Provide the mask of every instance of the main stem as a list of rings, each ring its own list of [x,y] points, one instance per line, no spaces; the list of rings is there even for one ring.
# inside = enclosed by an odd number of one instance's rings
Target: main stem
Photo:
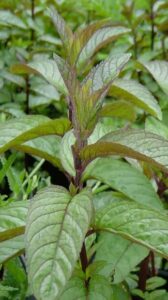
[[[82,164],[81,160],[78,155],[79,154],[74,152],[74,157],[76,172],[75,182],[74,182],[76,187],[77,187],[79,191],[81,191],[83,187],[83,184],[81,182],[82,168]],[[85,273],[88,265],[88,261],[86,249],[85,245],[85,241],[84,240],[80,254],[80,258],[83,272]],[[79,152],[79,148],[80,148],[79,146],[78,150]],[[86,284],[87,286],[87,283]]]
[[[81,182],[81,178],[83,170],[82,162],[80,156],[79,158],[79,153],[80,151],[83,147],[85,143],[85,142],[81,140],[80,135],[77,138],[77,140],[76,147],[73,148],[74,164],[75,164],[76,174],[74,181],[74,183],[79,192],[80,191],[81,191],[83,187],[83,183]],[[83,272],[85,273],[88,265],[88,261],[86,249],[85,242],[84,240],[80,254],[80,258]],[[87,286],[88,282],[86,280],[85,284],[87,288]]]

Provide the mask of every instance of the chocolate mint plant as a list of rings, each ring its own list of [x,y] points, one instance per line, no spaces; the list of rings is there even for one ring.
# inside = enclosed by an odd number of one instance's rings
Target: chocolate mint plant
[[[65,100],[68,112],[66,117],[53,119],[40,115],[31,115],[5,121],[0,126],[0,154],[10,149],[24,152],[48,161],[64,173],[69,183],[69,189],[56,185],[50,185],[41,189],[29,200],[16,201],[1,207],[0,214],[2,228],[0,238],[3,247],[8,247],[9,242],[14,243],[16,249],[10,252],[8,258],[26,252],[26,266],[31,293],[39,300],[93,299],[129,299],[126,279],[129,273],[152,251],[164,258],[168,258],[168,222],[166,210],[148,178],[143,173],[143,164],[157,170],[167,172],[168,166],[168,140],[146,130],[132,127],[130,122],[135,119],[135,111],[132,105],[161,120],[161,110],[156,100],[146,87],[134,80],[124,77],[124,68],[128,67],[131,60],[131,54],[118,53],[109,55],[106,59],[90,68],[90,63],[97,51],[122,35],[127,34],[131,31],[120,25],[114,25],[108,21],[96,21],[86,27],[77,29],[74,33],[53,7],[50,12],[54,24],[63,44],[63,53],[62,57],[54,53],[53,58],[40,60],[35,59],[28,63],[20,63],[13,65],[11,69],[13,73],[29,75],[33,74],[40,75],[56,88]],[[110,127],[103,129],[101,119],[115,117],[128,119],[128,125],[121,129],[111,131]],[[164,73],[167,65],[162,66],[161,61],[147,63],[139,62],[138,69],[150,71],[156,80],[161,80],[161,76],[155,75],[154,63]],[[118,100],[108,103],[106,95],[113,95]],[[133,167],[136,163],[140,168]],[[165,82],[161,81],[160,86]]]

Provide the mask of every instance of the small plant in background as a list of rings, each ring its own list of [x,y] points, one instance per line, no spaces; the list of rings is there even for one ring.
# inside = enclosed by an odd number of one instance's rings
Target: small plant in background
[[[168,259],[168,225],[166,203],[168,156],[168,129],[162,121],[162,111],[166,106],[164,97],[167,93],[167,76],[168,66],[167,62],[159,60],[150,61],[139,55],[143,51],[137,34],[141,19],[135,24],[134,7],[132,3],[123,7],[122,16],[126,17],[129,25],[115,24],[108,20],[98,20],[84,27],[80,27],[73,32],[64,20],[52,5],[49,13],[61,40],[47,35],[39,38],[37,28],[41,21],[36,14],[35,2],[32,1],[30,17],[25,25],[14,19],[24,31],[28,25],[30,38],[25,51],[16,51],[19,62],[13,59],[8,71],[3,71],[2,76],[3,91],[7,91],[8,79],[20,86],[18,91],[13,85],[14,108],[4,104],[0,129],[0,143],[1,163],[0,180],[3,191],[0,202],[0,253],[1,273],[0,298],[5,299],[25,299],[32,294],[38,300],[95,299],[118,300],[132,299],[161,300],[167,299],[168,295],[165,286],[166,281],[158,276],[162,258]],[[58,52],[53,55],[40,55],[35,42],[37,37],[38,42],[55,42],[58,46]],[[51,174],[41,170],[47,161],[54,166],[55,178],[58,170],[63,173],[66,184],[51,184]],[[120,37],[129,40],[129,36],[134,40],[133,55],[121,51]],[[153,20],[155,8],[160,12],[161,8],[155,7],[156,3],[151,1],[152,18],[149,23],[154,31],[157,21]],[[152,36],[149,45],[150,51],[154,51],[157,44],[157,36],[151,31]],[[34,157],[33,166],[27,166],[23,152]],[[116,41],[116,47],[108,54],[109,43]],[[20,93],[23,97],[23,101],[16,99]],[[14,114],[16,118],[8,118],[8,114]],[[156,98],[161,100],[161,109]],[[3,178],[8,181],[8,190]],[[105,47],[105,52],[97,53]],[[57,119],[47,117],[57,115]],[[14,107],[20,102],[20,107]]]

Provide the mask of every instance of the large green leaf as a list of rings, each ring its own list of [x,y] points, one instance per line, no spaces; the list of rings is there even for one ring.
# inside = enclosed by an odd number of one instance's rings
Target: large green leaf
[[[11,67],[11,71],[14,73],[19,74],[38,74],[42,76],[44,78],[51,84],[57,88],[58,90],[59,91],[65,94],[67,93],[67,90],[62,77],[55,61],[51,59],[42,59],[44,60],[40,60],[34,61],[26,65],[27,64],[16,64]]]
[[[99,241],[100,245],[97,251],[96,250],[96,254],[95,261],[104,261],[107,263],[100,272],[102,274],[107,277],[113,277],[112,279],[113,283],[117,284],[125,280],[128,275],[135,267],[138,264],[148,255],[149,250],[142,246],[122,238],[123,237],[106,232],[100,234]]]
[[[52,186],[41,191],[32,199],[30,210],[29,209],[26,230],[26,246],[28,269],[29,279],[35,296],[39,299],[44,299],[48,298],[52,300],[58,299],[59,295],[66,284],[72,273],[76,262],[86,233],[89,227],[92,214],[92,209],[91,194],[88,190],[84,190],[79,194],[73,197],[69,193],[64,187]]]
[[[112,26],[108,25],[110,26],[105,26],[102,28],[99,27],[97,31],[93,33],[93,34],[87,42],[82,48],[80,52],[79,58],[77,64],[78,62],[78,67],[83,67],[86,62],[86,61],[92,57],[94,53],[103,47],[107,44],[114,40],[120,36],[131,31],[127,28],[122,26]],[[86,36],[88,33],[89,29],[88,27],[88,31],[86,27]]]
[[[155,134],[147,132],[143,130],[139,130],[133,129],[127,130],[123,129],[125,130],[120,130],[107,134],[96,143],[85,147],[80,154],[81,158],[89,162],[90,161],[97,157],[111,155],[118,155],[126,157],[129,157],[148,162],[166,171],[168,167],[168,140],[165,139]]]
[[[147,206],[154,207],[159,209],[163,208],[162,204],[153,187],[149,180],[145,175],[138,170],[128,164],[128,163],[110,158],[100,158],[91,163],[86,169],[83,175],[83,180],[86,180],[92,178],[96,179],[106,184],[112,188],[122,193],[133,200]]]
[[[4,241],[0,243],[0,264],[4,263],[4,262],[13,257],[17,255],[18,255],[23,252],[25,246],[24,243],[24,236],[22,235],[15,237],[9,240]]]
[[[168,62],[164,61],[156,60],[157,61],[152,61],[144,63],[141,63],[150,73],[154,78],[165,93],[168,95]]]
[[[138,243],[145,246],[161,255],[166,258],[168,258],[168,223],[167,214],[159,212],[143,206],[130,200],[119,200],[121,201],[116,201],[99,210],[96,215],[95,226],[96,230],[102,230],[109,231],[113,233],[117,234],[127,239]]]
[[[17,119],[13,119],[0,124],[0,153],[2,153],[10,148],[14,147],[27,141],[30,140],[34,139],[40,136],[51,135],[55,134],[56,135],[62,135],[66,132],[69,127],[70,123],[67,119],[58,119],[52,120],[46,117],[42,116],[25,116],[25,117]]]
[[[99,90],[110,83],[111,82],[118,76],[120,72],[128,61],[132,55],[128,54],[117,54],[119,55],[109,57],[105,60],[98,64],[97,66],[92,69],[85,79],[84,78],[83,84],[87,84],[88,81],[92,82],[91,83],[91,91],[94,92]]]
[[[160,119],[162,118],[161,110],[156,100],[147,88],[136,81],[135,80],[121,79],[116,79],[113,84],[110,90],[110,95],[118,97],[122,99],[127,100],[131,102],[141,108]]]
[[[9,11],[7,10],[0,10],[0,25],[9,26],[13,26],[11,27],[15,26],[18,27],[22,29],[26,29],[27,28],[24,22],[18,17]]]

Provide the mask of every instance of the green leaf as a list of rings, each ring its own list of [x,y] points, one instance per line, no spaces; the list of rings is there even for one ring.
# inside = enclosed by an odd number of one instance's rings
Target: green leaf
[[[90,26],[91,26],[96,28],[96,24],[91,25],[87,27],[86,27],[82,33],[81,32],[79,38],[79,42],[77,39],[76,43],[80,43],[79,44],[81,47],[78,48],[80,49],[79,56],[77,63],[78,67],[80,68],[85,65],[85,64],[94,54],[96,52],[109,43],[116,39],[120,36],[131,31],[127,28],[122,26],[113,26],[107,25],[102,28],[100,28],[99,21],[97,28],[97,29],[94,33],[91,27]],[[90,29],[92,34],[88,40],[87,41],[87,36],[88,36]],[[87,42],[82,44],[82,43],[81,39],[85,41]]]
[[[23,117],[25,114],[23,110],[21,110],[21,106],[19,105],[17,104],[19,103],[13,103],[9,102],[11,103],[6,103],[1,105],[0,108],[0,112],[2,112],[8,115],[11,115],[18,118],[21,117]]]
[[[72,198],[68,191],[62,187],[56,186],[52,186],[42,190],[33,198],[31,206],[29,210],[26,228],[26,246],[28,269],[29,279],[34,293],[37,298],[42,300],[48,298],[51,300],[57,299],[65,286],[72,273],[80,252],[84,238],[89,226],[92,214],[91,192],[84,190]]]
[[[88,140],[88,144],[92,144],[96,142],[101,138],[106,135],[106,134],[111,132],[112,130],[116,129],[115,122],[114,123],[112,117],[110,120],[109,118],[107,122],[103,122],[99,121],[96,125],[93,132],[89,137]]]
[[[18,27],[22,29],[26,29],[27,28],[24,22],[19,18],[9,11],[7,10],[0,10],[0,25],[6,26],[10,26],[14,27],[12,26]]]
[[[6,173],[6,177],[9,187],[13,194],[13,197],[16,198],[17,198],[20,193],[23,193],[22,182],[21,177],[20,179],[19,173],[15,167],[11,167],[10,169],[9,167]],[[6,158],[5,160],[5,156],[2,156],[1,158],[1,162],[3,166],[7,163]]]
[[[150,295],[147,291],[146,293],[148,297],[147,300],[167,300],[168,293],[167,293],[166,289],[157,289],[159,290],[155,290],[151,292],[150,291]]]
[[[29,108],[33,110],[41,106],[48,106],[53,103],[53,105],[56,100],[52,100],[50,97],[50,99],[44,96],[38,96],[30,95],[29,98]]]
[[[153,77],[164,92],[168,95],[168,62],[164,61],[156,60],[157,61],[152,61],[144,63],[140,62],[149,72]]]
[[[168,220],[166,214],[151,209],[143,206],[130,200],[119,200],[121,201],[116,201],[99,210],[96,215],[95,226],[96,230],[103,230],[108,231],[121,236],[126,239],[133,241],[145,246],[150,249],[156,252],[162,256],[168,259]]]
[[[31,115],[33,116],[26,116],[22,118],[9,120],[0,124],[0,153],[2,153],[7,150],[18,145],[30,140],[34,139],[40,136],[51,135],[63,135],[69,128],[70,124],[68,120],[66,119],[58,119],[52,120],[46,117],[42,116],[35,116]]]
[[[113,290],[110,284],[105,277],[104,277],[100,275],[95,275],[90,279],[88,289],[87,291],[85,285],[83,278],[76,277],[72,277],[66,286],[64,291],[59,298],[59,300],[72,300],[76,299],[81,300],[113,300]]]
[[[77,63],[79,56],[81,52],[88,42],[92,37],[96,31],[102,29],[102,28],[110,25],[108,21],[104,20],[100,20],[90,24],[83,28],[79,28],[75,31],[74,38],[71,48],[70,56],[71,62],[72,64]]]
[[[20,255],[23,251],[25,246],[24,243],[24,236],[22,235],[20,236],[14,237],[13,239],[7,240],[0,243],[0,264],[3,263],[8,260],[15,256],[16,256]]]
[[[13,155],[12,153],[4,163],[2,169],[0,171],[0,183],[1,183],[3,179],[6,175],[8,171],[16,159],[16,153],[13,153]]]
[[[75,90],[75,95],[73,98],[75,103],[76,113],[77,118],[80,125],[80,134],[85,136],[85,138],[88,137],[93,130],[96,124],[97,120],[98,110],[101,108],[103,99],[107,93],[110,86],[113,80],[117,77],[124,66],[129,59],[131,55],[121,54],[123,55],[118,55],[114,57],[111,57],[99,64],[94,68],[91,71],[86,78],[82,81],[82,87],[80,87],[76,79],[75,85],[76,89]]]
[[[72,277],[66,286],[64,291],[61,295],[59,299],[60,300],[77,300],[75,299],[82,300],[129,300],[131,299],[124,285],[111,286],[108,280],[104,277],[100,275],[95,275],[90,279],[88,288],[86,291],[85,283],[83,279],[79,277]]]
[[[107,134],[96,143],[83,148],[80,154],[81,158],[89,162],[97,157],[111,155],[119,155],[125,157],[129,157],[148,162],[156,166],[165,171],[168,169],[168,141],[158,135],[140,130],[132,129],[128,130],[120,130]]]
[[[168,127],[166,125],[152,117],[148,117],[145,122],[145,130],[149,132],[151,132],[163,137],[163,138],[168,139]]]
[[[72,73],[70,69],[71,69],[70,66],[67,61],[62,58],[56,54],[54,52],[53,56],[55,63],[56,63],[60,73],[63,79],[66,86],[67,88],[69,84],[69,82],[71,79],[71,73]]]
[[[77,299],[82,300],[86,300],[86,290],[85,283],[83,279],[79,277],[75,277],[74,275],[68,282],[64,289],[63,293],[60,295],[59,300],[72,300]]]
[[[42,41],[48,43],[53,44],[57,46],[61,46],[62,44],[60,39],[53,36],[54,35],[47,34],[45,34],[39,37],[39,41]]]
[[[71,27],[68,27],[63,18],[58,13],[55,9],[54,6],[52,6],[49,12],[52,20],[61,39],[63,43],[67,50],[68,49],[69,49],[71,45],[73,38],[73,34],[70,28]]]
[[[8,30],[9,29],[5,30],[7,29],[4,30],[0,30],[0,40],[3,40],[1,41],[6,40],[9,38],[10,34]]]
[[[5,277],[3,281],[3,284],[12,287],[8,290],[10,291],[11,289],[11,291],[8,298],[6,299],[11,300],[18,300],[16,299],[22,300],[26,298],[27,294],[27,291],[29,294],[27,283],[26,273],[21,264],[20,260],[17,257],[16,259],[12,259],[6,262],[5,265]],[[13,287],[17,288],[17,292],[12,292]],[[22,257],[22,262],[23,260],[25,261],[23,254]]]
[[[5,79],[11,82],[16,84],[21,87],[24,87],[25,85],[25,80],[20,76],[12,74],[4,70],[2,71],[1,72],[1,76]]]
[[[25,226],[25,220],[27,213],[28,202],[24,201],[18,201],[16,202],[12,202],[3,206],[1,206],[0,211],[0,232],[3,232],[4,230],[16,228],[16,227]]]
[[[105,267],[99,272],[103,275],[107,277],[111,277],[112,283],[117,284],[125,280],[128,275],[148,254],[149,250],[141,245],[136,244],[121,237],[117,235],[114,235],[108,232],[104,233],[101,233],[98,241],[100,245],[96,253],[95,261],[102,261],[106,262]]]
[[[108,186],[106,185],[104,186],[100,186],[100,189],[104,187],[105,189],[99,191],[99,187],[98,190],[98,192],[95,192],[95,190],[93,190],[94,198],[93,196],[93,201],[94,207],[96,211],[101,208],[115,201],[119,201],[124,199],[126,200],[130,200],[126,196],[118,192],[110,191],[105,191],[108,190]]]
[[[62,168],[60,160],[60,154],[59,156],[61,138],[58,136],[45,136],[44,138],[40,137],[27,142],[21,145],[18,145],[14,147],[14,149],[30,154],[30,155],[39,157],[43,158],[62,170]]]
[[[50,99],[59,100],[60,98],[60,96],[55,87],[49,84],[47,84],[44,80],[40,80],[40,82],[34,81],[32,81],[32,83],[30,87],[32,91],[33,91],[45,97],[46,98],[47,98],[46,102],[47,104],[47,100]]]
[[[64,94],[67,94],[67,89],[65,85],[62,77],[55,61],[51,59],[46,59],[46,58],[42,60],[37,60],[30,63],[26,65],[27,64],[16,64],[11,67],[11,72],[18,74],[38,74],[42,76],[45,79],[52,85],[56,87],[58,90],[59,91]]]
[[[144,291],[143,293],[142,290],[138,289],[133,289],[132,291],[132,295],[138,296],[142,298],[143,299],[145,299]]]
[[[118,299],[126,300],[130,300],[132,299],[128,290],[127,291],[127,287],[123,284],[119,284],[117,285],[113,285],[113,295],[112,300],[120,300]]]
[[[107,85],[113,81],[119,74],[125,65],[129,60],[131,56],[130,54],[117,54],[119,55],[109,57],[105,60],[100,63],[95,67],[91,70],[87,77],[84,79],[83,84],[88,84],[88,80],[91,84],[91,92],[95,92],[101,89],[106,85]]]
[[[111,86],[109,94],[118,98],[118,97],[128,101],[143,109],[149,113],[155,116],[161,120],[162,116],[161,110],[156,100],[147,88],[141,84],[134,80],[122,79],[116,79],[113,83],[112,88]]]
[[[18,202],[13,202],[0,207],[0,241],[5,241],[3,240],[9,239],[18,235],[23,234],[24,230],[26,216],[27,214],[28,202],[24,201],[16,201]]]
[[[104,277],[100,275],[97,275],[93,276],[90,282],[89,287],[89,300],[108,300],[113,299],[113,292],[112,287],[105,277]]]
[[[86,169],[83,175],[83,180],[91,179],[93,178],[98,180],[106,184],[112,188],[120,192],[135,201],[148,206],[159,209],[163,209],[163,206],[160,200],[148,178],[145,175],[135,168],[129,165],[128,163],[110,158],[100,158],[91,163]]]
[[[0,285],[0,296],[2,300],[7,299],[11,300],[11,292],[15,292],[18,291],[18,288],[16,288],[9,286],[1,284]]]
[[[154,290],[166,284],[166,280],[165,279],[158,276],[153,276],[155,277],[152,277],[148,279],[147,280],[146,285],[146,289],[149,291]]]
[[[136,118],[136,114],[133,106],[127,102],[125,101],[119,100],[103,106],[101,110],[100,111],[100,117],[117,117],[128,120],[134,122]]]
[[[72,152],[72,148],[71,148],[75,143],[76,139],[74,135],[72,130],[70,131],[68,131],[64,136],[61,141],[60,150],[60,157],[63,168],[67,171],[70,175],[75,176],[75,172],[74,161]]]

